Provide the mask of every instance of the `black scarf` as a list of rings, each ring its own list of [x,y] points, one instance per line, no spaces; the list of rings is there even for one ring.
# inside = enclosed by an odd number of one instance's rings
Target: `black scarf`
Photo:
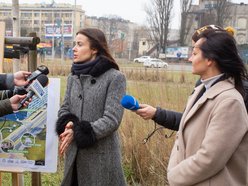
[[[90,70],[99,62],[99,57],[97,57],[92,61],[84,62],[74,63],[73,61],[72,68],[72,70],[71,68],[73,74],[77,75],[84,74],[89,74]]]
[[[115,63],[111,62],[106,58],[102,56],[97,56],[95,60],[87,62],[75,63],[72,64],[72,66],[71,71],[73,75],[77,75],[80,76],[81,74],[88,75],[92,75],[93,77],[97,77],[99,76],[108,70],[112,68],[117,69],[118,71],[118,67]]]

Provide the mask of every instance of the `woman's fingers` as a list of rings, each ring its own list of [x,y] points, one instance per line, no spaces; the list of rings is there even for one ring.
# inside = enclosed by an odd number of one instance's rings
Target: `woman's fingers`
[[[60,136],[60,141],[61,141],[59,150],[60,152],[60,154],[64,154],[64,153],[67,149],[71,142],[73,138],[73,131],[72,129],[68,129],[64,131]]]
[[[60,146],[59,150],[61,155],[64,154],[64,153],[68,147],[68,142],[64,140],[60,145]]]

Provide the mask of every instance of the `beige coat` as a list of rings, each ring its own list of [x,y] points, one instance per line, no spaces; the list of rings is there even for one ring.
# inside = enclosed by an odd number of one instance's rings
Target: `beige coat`
[[[203,88],[203,85],[196,87],[194,93],[189,99],[184,113],[182,118],[170,159],[168,169],[168,179],[171,186],[187,186],[191,185],[204,186],[248,186],[248,118],[243,99],[239,93],[236,90],[230,80],[227,80],[219,82],[206,91],[205,93],[191,109],[192,104],[200,90]]]

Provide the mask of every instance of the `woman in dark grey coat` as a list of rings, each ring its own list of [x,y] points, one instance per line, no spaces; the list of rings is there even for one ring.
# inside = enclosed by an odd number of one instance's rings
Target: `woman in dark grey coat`
[[[57,132],[60,137],[60,147],[59,149],[61,154],[65,153],[65,157],[64,178],[61,185],[68,186],[77,185],[81,186],[85,185],[90,186],[118,186],[126,185],[121,164],[121,157],[119,139],[117,131],[123,115],[123,109],[120,104],[120,100],[125,93],[126,85],[126,80],[124,75],[120,72],[117,64],[110,54],[108,49],[106,40],[103,32],[97,29],[80,29],[75,38],[76,44],[73,49],[74,55],[74,60],[71,73],[68,78],[66,92],[64,101],[59,111],[56,127]]]

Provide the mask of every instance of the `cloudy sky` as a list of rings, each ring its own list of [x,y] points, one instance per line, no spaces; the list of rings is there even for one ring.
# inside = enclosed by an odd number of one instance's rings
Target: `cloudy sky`
[[[91,16],[95,16],[114,15],[118,15],[123,18],[140,24],[145,24],[146,20],[146,15],[144,9],[144,8],[147,3],[148,5],[151,0],[65,0],[55,0],[56,3],[63,3],[78,4],[82,5],[82,8],[86,11],[86,15]],[[179,20],[180,16],[178,16],[178,15],[180,8],[179,4],[180,0],[175,0],[174,2],[173,19],[172,23],[172,28],[177,28],[179,24]],[[53,1],[51,0],[19,0],[19,3],[32,3],[30,2],[37,3],[50,3]],[[248,4],[248,0],[232,0],[232,2],[240,3],[241,2]],[[0,2],[5,3],[10,3],[13,1],[11,0],[0,0]],[[193,0],[196,1],[193,3],[195,3],[199,2],[197,0]]]

